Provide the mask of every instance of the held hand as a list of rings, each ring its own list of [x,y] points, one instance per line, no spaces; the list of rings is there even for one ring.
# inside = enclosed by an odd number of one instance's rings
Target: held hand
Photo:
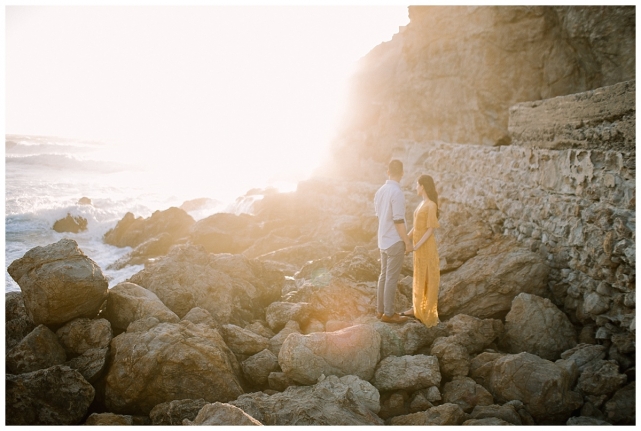
[[[406,247],[405,254],[408,254],[412,252],[413,251],[413,247],[410,241],[406,241],[405,243]]]

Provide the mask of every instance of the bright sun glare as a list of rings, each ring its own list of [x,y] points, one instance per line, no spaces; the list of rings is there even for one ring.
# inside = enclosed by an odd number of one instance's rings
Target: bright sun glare
[[[212,189],[214,183],[238,194],[267,182],[294,182],[306,178],[323,158],[341,111],[349,75],[356,61],[381,42],[388,41],[408,20],[407,6],[316,6],[247,6],[235,7],[221,6],[55,7],[7,6],[6,13],[6,133],[56,136],[101,140],[118,146],[114,157],[124,161],[140,163],[170,178],[182,187]]]

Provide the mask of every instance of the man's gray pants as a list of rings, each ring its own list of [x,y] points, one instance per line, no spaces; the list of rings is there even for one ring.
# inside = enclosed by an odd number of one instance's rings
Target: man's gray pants
[[[379,276],[377,292],[377,309],[378,313],[383,313],[391,317],[395,312],[394,306],[397,284],[402,267],[405,253],[405,245],[403,241],[400,241],[388,248],[380,250],[381,256],[381,272]]]

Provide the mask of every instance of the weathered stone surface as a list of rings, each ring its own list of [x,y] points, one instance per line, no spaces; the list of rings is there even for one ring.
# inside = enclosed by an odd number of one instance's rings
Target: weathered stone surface
[[[66,354],[64,349],[60,344],[57,337],[49,328],[44,325],[39,325],[30,333],[16,346],[9,351],[6,356],[6,364],[7,372],[14,374],[19,374],[32,372],[38,370],[43,369],[62,364],[66,361]]]
[[[197,416],[201,409],[209,403],[201,398],[199,399],[188,399],[174,400],[167,402],[161,403],[153,407],[149,414],[151,420],[153,425],[182,425],[184,420],[194,420]]]
[[[380,272],[380,264],[373,259],[366,248],[361,246],[356,246],[352,252],[333,266],[330,272],[331,276],[350,278],[356,281],[362,281],[364,282],[371,281],[377,282]]]
[[[462,346],[456,336],[450,336],[446,337],[440,337],[435,340],[431,347],[430,354],[438,358],[441,373],[445,378],[449,379],[455,376],[467,376],[470,369],[470,357],[466,348]]]
[[[95,394],[95,390],[82,376],[79,372],[63,365],[57,365],[52,367],[20,375],[6,374],[6,425],[74,425],[79,423],[86,414]]]
[[[604,408],[605,419],[612,424],[628,425],[632,425],[636,423],[635,408],[636,410],[636,382],[633,381],[616,392],[611,399],[606,402]]]
[[[469,419],[462,423],[462,425],[473,426],[499,426],[512,425],[512,424],[501,419],[493,417],[490,417],[482,419]]]
[[[418,426],[423,425],[461,425],[467,418],[467,416],[463,410],[456,404],[447,403],[432,408],[426,411],[391,418],[388,422],[389,425],[414,425]]]
[[[53,226],[53,230],[60,233],[63,232],[67,232],[78,233],[87,229],[87,219],[83,217],[79,216],[73,216],[68,212],[67,216],[62,219],[56,221]]]
[[[113,412],[128,414],[148,414],[151,409],[158,404],[178,399],[193,399],[202,398],[209,402],[220,401],[225,402],[235,398],[243,392],[238,379],[240,368],[233,354],[217,331],[203,325],[195,325],[186,320],[176,324],[168,323],[160,323],[150,328],[143,327],[141,332],[136,332],[132,324],[127,332],[114,338],[111,343],[112,357],[111,365],[106,377],[105,399],[107,407]]]
[[[132,415],[120,415],[112,413],[92,413],[87,419],[84,425],[103,425],[107,426],[130,425],[134,425],[134,421]]]
[[[528,411],[539,424],[566,422],[572,412],[582,405],[582,397],[577,393],[570,390],[570,377],[566,371],[549,361],[525,352],[514,355],[507,355],[494,360],[487,388],[493,395],[497,402],[502,403],[512,400],[521,400]]]
[[[504,328],[503,323],[497,319],[481,319],[463,314],[459,314],[448,320],[445,325],[449,334],[455,336],[459,343],[467,349],[470,354],[479,353],[489,346],[503,334]]]
[[[221,325],[220,332],[227,345],[234,353],[244,355],[253,355],[265,349],[269,346],[269,340],[250,331],[231,324]]]
[[[273,354],[270,350],[265,349],[247,358],[241,364],[242,370],[245,378],[255,385],[260,386],[265,386],[269,383],[268,378],[272,372],[278,372],[280,369],[277,356]]]
[[[389,356],[398,356],[413,355],[422,348],[430,346],[436,338],[448,335],[448,332],[444,324],[440,323],[430,328],[427,327],[417,320],[411,320],[402,325],[392,325],[378,321],[372,324],[381,337],[381,358],[383,359]]]
[[[216,327],[217,323],[208,311],[199,307],[193,307],[181,320],[186,320],[191,322],[195,324],[203,324],[212,327]]]
[[[558,359],[563,352],[577,345],[576,330],[566,315],[561,311],[548,299],[525,293],[521,293],[513,299],[511,311],[505,316],[505,334],[502,340],[510,353],[519,353],[525,351],[552,361]]]
[[[262,424],[239,408],[230,404],[217,402],[216,403],[206,404],[200,411],[193,421],[186,419],[183,421],[183,425],[197,425],[250,426],[261,426]]]
[[[613,425],[608,422],[598,419],[592,417],[582,416],[572,417],[567,420],[566,425],[581,425],[592,426]]]
[[[445,384],[443,388],[443,403],[449,403],[458,404],[464,412],[469,413],[477,406],[487,406],[493,404],[493,397],[484,387],[478,384],[472,379],[468,377],[456,377],[455,379]]]
[[[464,314],[480,318],[502,318],[510,309],[513,298],[522,292],[540,295],[545,295],[549,268],[540,255],[527,250],[511,239],[506,238],[495,242],[490,246],[480,250],[476,256],[468,260],[455,271],[442,275],[439,296],[439,314],[444,317]]]
[[[122,282],[110,289],[107,299],[107,305],[105,317],[112,325],[114,329],[121,331],[126,329],[131,322],[147,317],[154,317],[161,321],[175,323],[180,320],[176,314],[172,311],[160,300],[156,294],[147,289],[134,283],[126,282]]]
[[[56,243],[43,247],[36,247],[28,251],[23,257],[12,262],[7,270],[22,290],[25,307],[34,324],[61,325],[77,317],[94,317],[107,296],[108,283],[98,266],[81,251],[74,240],[62,239]]]
[[[265,319],[271,329],[277,332],[281,330],[289,320],[294,320],[303,326],[309,319],[309,314],[311,310],[310,304],[304,303],[273,302],[266,308],[265,315]]]
[[[439,362],[437,358],[433,356],[421,355],[407,356],[402,357],[390,356],[382,360],[378,365],[374,374],[373,385],[380,391],[406,390],[410,392],[434,386],[439,386],[441,381],[441,376],[439,368]]]
[[[22,296],[22,292],[5,292],[5,319],[6,323],[5,332],[5,345],[7,353],[13,347],[17,345],[21,340],[36,327],[27,313]]]
[[[106,370],[108,351],[108,347],[103,348],[91,348],[86,350],[80,355],[75,357],[64,364],[65,365],[80,372],[85,379],[90,383],[94,384],[103,376],[103,372]]]
[[[634,123],[635,119],[634,104],[635,81],[628,81],[593,90],[586,93],[553,98],[541,101],[519,103],[510,108],[508,129],[515,144],[524,146],[553,149],[578,148],[622,149],[634,147],[635,139]],[[611,121],[604,120],[604,117],[617,120]]]
[[[470,362],[469,374],[476,382],[487,388],[489,384],[489,380],[493,369],[494,363],[496,360],[506,355],[506,354],[495,352],[484,352],[474,357]]]
[[[166,255],[171,247],[174,243],[174,238],[168,233],[164,232],[148,239],[136,246],[133,250],[122,257],[112,264],[108,266],[108,269],[113,269],[118,270],[130,265],[138,265],[146,263],[151,258]]]
[[[562,353],[561,358],[575,363],[579,372],[583,372],[587,365],[596,360],[605,359],[605,346],[596,344],[588,344],[582,343]]]
[[[203,246],[208,252],[215,253],[239,253],[249,247],[259,232],[259,228],[256,224],[253,216],[246,214],[217,213],[196,222],[191,228],[189,234],[190,240],[193,244]]]
[[[380,394],[376,387],[372,385],[372,384],[353,375],[340,377],[339,381],[343,384],[349,386],[356,398],[372,412],[377,413],[380,411]]]
[[[613,360],[607,360],[598,359],[591,362],[585,366],[578,380],[577,389],[586,394],[599,396],[600,395],[608,395],[614,392],[627,382],[627,378],[625,374],[619,373],[619,366],[617,362]]]
[[[300,334],[301,332],[300,325],[295,321],[291,321],[286,324],[284,328],[270,339],[269,344],[269,349],[274,355],[278,356],[280,352],[282,346],[285,341],[289,335],[293,333]]]
[[[283,371],[292,379],[304,384],[313,384],[323,374],[327,376],[334,375],[341,377],[347,375],[354,375],[369,381],[374,375],[375,368],[380,358],[380,336],[370,325],[356,325],[339,331],[328,333],[314,333],[307,335],[291,334],[285,339],[278,356],[279,363]]]
[[[111,325],[108,320],[102,318],[98,319],[77,318],[69,322],[57,330],[56,334],[61,344],[69,355],[81,355],[87,350],[96,348],[100,349],[104,349],[108,347],[112,339],[112,335]]]
[[[187,235],[191,227],[195,222],[193,218],[183,210],[175,207],[162,211],[155,211],[149,218],[145,219],[141,217],[136,218],[130,211],[118,222],[114,228],[109,230],[104,236],[105,243],[120,247],[135,247],[152,238],[160,234],[165,233],[170,235],[174,243],[179,239]]]
[[[290,386],[294,386],[298,384],[290,379],[285,373],[281,372],[271,372],[268,376],[268,383],[270,389],[275,390],[281,392],[285,390]]]
[[[505,404],[502,406],[494,404],[490,405],[476,405],[470,414],[471,419],[481,420],[491,418],[497,418],[513,425],[522,425],[521,419],[515,408],[509,404]]]
[[[355,393],[352,388],[353,382],[348,385],[336,376],[329,376],[313,386],[291,386],[281,393],[277,393],[271,396],[261,392],[242,395],[236,400],[229,403],[238,407],[265,425],[382,425],[383,421],[367,407],[371,402]]]

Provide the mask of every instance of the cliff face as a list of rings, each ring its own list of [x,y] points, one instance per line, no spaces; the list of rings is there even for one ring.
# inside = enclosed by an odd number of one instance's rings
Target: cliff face
[[[635,7],[447,7],[418,6],[409,8],[410,23],[389,42],[379,45],[360,61],[359,70],[353,79],[348,114],[334,144],[336,174],[347,176],[368,176],[367,159],[379,162],[389,160],[391,146],[403,140],[417,141],[438,140],[463,144],[500,145],[509,144],[508,121],[509,108],[514,104],[581,92],[633,79],[635,75]]]

